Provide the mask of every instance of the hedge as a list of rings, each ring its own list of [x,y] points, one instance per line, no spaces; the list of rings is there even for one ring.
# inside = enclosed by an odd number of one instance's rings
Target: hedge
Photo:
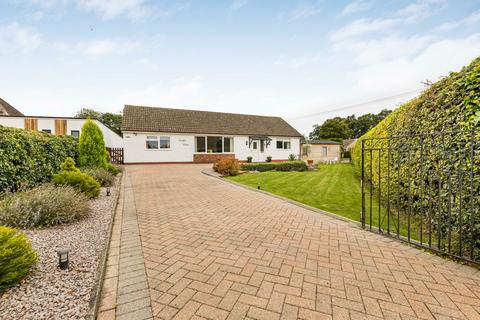
[[[46,133],[0,126],[0,192],[5,191],[15,191],[21,188],[28,188],[51,180],[52,176],[58,171],[62,162],[68,157],[76,158],[77,140],[70,136],[57,136]]]
[[[305,171],[308,169],[306,164],[302,161],[296,161],[277,162],[261,163],[245,163],[241,165],[240,169],[243,171],[257,171],[261,172],[270,171]]]
[[[421,209],[433,205],[435,209],[442,208],[439,216],[447,222],[448,216],[448,180],[455,188],[455,193],[462,192],[464,199],[463,221],[470,221],[470,215],[475,212],[473,230],[463,224],[464,247],[474,246],[476,259],[480,259],[480,217],[477,211],[470,210],[464,205],[472,200],[475,207],[480,205],[480,155],[477,151],[474,160],[474,178],[472,191],[467,177],[460,181],[460,172],[466,176],[472,164],[469,157],[470,141],[473,129],[477,149],[480,138],[480,57],[459,72],[455,72],[433,84],[418,97],[402,105],[358,140],[352,151],[352,160],[357,173],[361,174],[361,160],[362,140],[367,148],[392,148],[389,168],[388,163],[388,153],[384,152],[379,155],[377,151],[372,152],[372,172],[370,172],[370,152],[365,152],[365,175],[367,184],[371,181],[374,186],[378,186],[379,180],[382,191],[390,187],[390,199],[394,199],[391,207],[396,208],[398,198],[402,211],[410,204],[412,215],[420,215]],[[452,234],[457,234],[460,228],[460,218],[456,215],[460,197],[454,195],[450,200],[452,208]],[[457,250],[458,239],[453,239],[452,250]],[[431,185],[436,186],[430,191],[425,193],[426,187]],[[440,232],[446,236],[446,222]],[[391,138],[380,140],[368,140],[371,138]],[[387,174],[390,174],[390,186],[387,181]],[[382,200],[386,203],[386,191]],[[423,156],[422,167],[420,159],[421,153]],[[411,136],[403,138],[392,138],[400,136]],[[469,197],[473,190],[474,198]],[[469,241],[473,238],[474,242]]]

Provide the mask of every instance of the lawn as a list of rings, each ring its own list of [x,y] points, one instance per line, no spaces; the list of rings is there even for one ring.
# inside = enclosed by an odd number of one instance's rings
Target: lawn
[[[361,187],[360,180],[354,172],[353,164],[341,163],[343,164],[324,165],[320,165],[318,171],[296,172],[278,172],[274,171],[259,173],[248,173],[228,178],[234,181],[256,188],[259,184],[261,189],[311,206],[356,221],[360,221],[361,203]],[[378,200],[375,194],[372,198],[372,222],[374,226],[378,226]],[[407,237],[406,217],[402,216],[400,233]],[[418,238],[417,226],[418,222],[412,220],[412,230],[411,237],[415,239]],[[381,209],[382,219],[382,226],[385,230],[387,226],[386,210],[382,205]],[[369,213],[369,204],[370,198],[366,189],[366,207],[367,213],[366,220],[367,226],[370,218]],[[396,229],[396,225],[391,214],[390,228],[393,233]]]

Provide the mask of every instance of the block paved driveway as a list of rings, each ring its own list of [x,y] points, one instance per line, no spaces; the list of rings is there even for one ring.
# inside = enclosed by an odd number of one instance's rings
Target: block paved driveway
[[[224,182],[200,173],[206,165],[145,165],[126,167],[126,174],[131,180],[150,299],[151,313],[155,319],[355,319],[480,319],[480,274],[478,270],[445,260],[384,237],[360,229],[354,224],[345,222],[308,210],[274,197]]]

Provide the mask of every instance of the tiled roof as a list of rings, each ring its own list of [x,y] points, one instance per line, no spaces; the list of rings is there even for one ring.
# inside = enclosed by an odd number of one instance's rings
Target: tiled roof
[[[122,131],[155,132],[182,133],[214,134],[235,135],[262,135],[295,137],[301,137],[301,134],[280,117],[263,116],[189,110],[126,105],[123,112]]]
[[[304,144],[308,142],[308,144],[317,145],[340,145],[341,143],[336,141],[326,140],[311,140],[305,141],[307,140],[302,140],[301,143]]]
[[[8,103],[2,99],[0,97],[0,115],[19,116],[23,116],[23,114]]]

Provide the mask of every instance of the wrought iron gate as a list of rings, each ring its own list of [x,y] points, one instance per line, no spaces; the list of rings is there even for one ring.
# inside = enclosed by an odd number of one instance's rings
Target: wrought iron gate
[[[362,140],[361,178],[362,196],[361,222],[363,228],[405,241],[436,252],[480,265],[480,168],[479,131],[459,131],[372,138]]]

